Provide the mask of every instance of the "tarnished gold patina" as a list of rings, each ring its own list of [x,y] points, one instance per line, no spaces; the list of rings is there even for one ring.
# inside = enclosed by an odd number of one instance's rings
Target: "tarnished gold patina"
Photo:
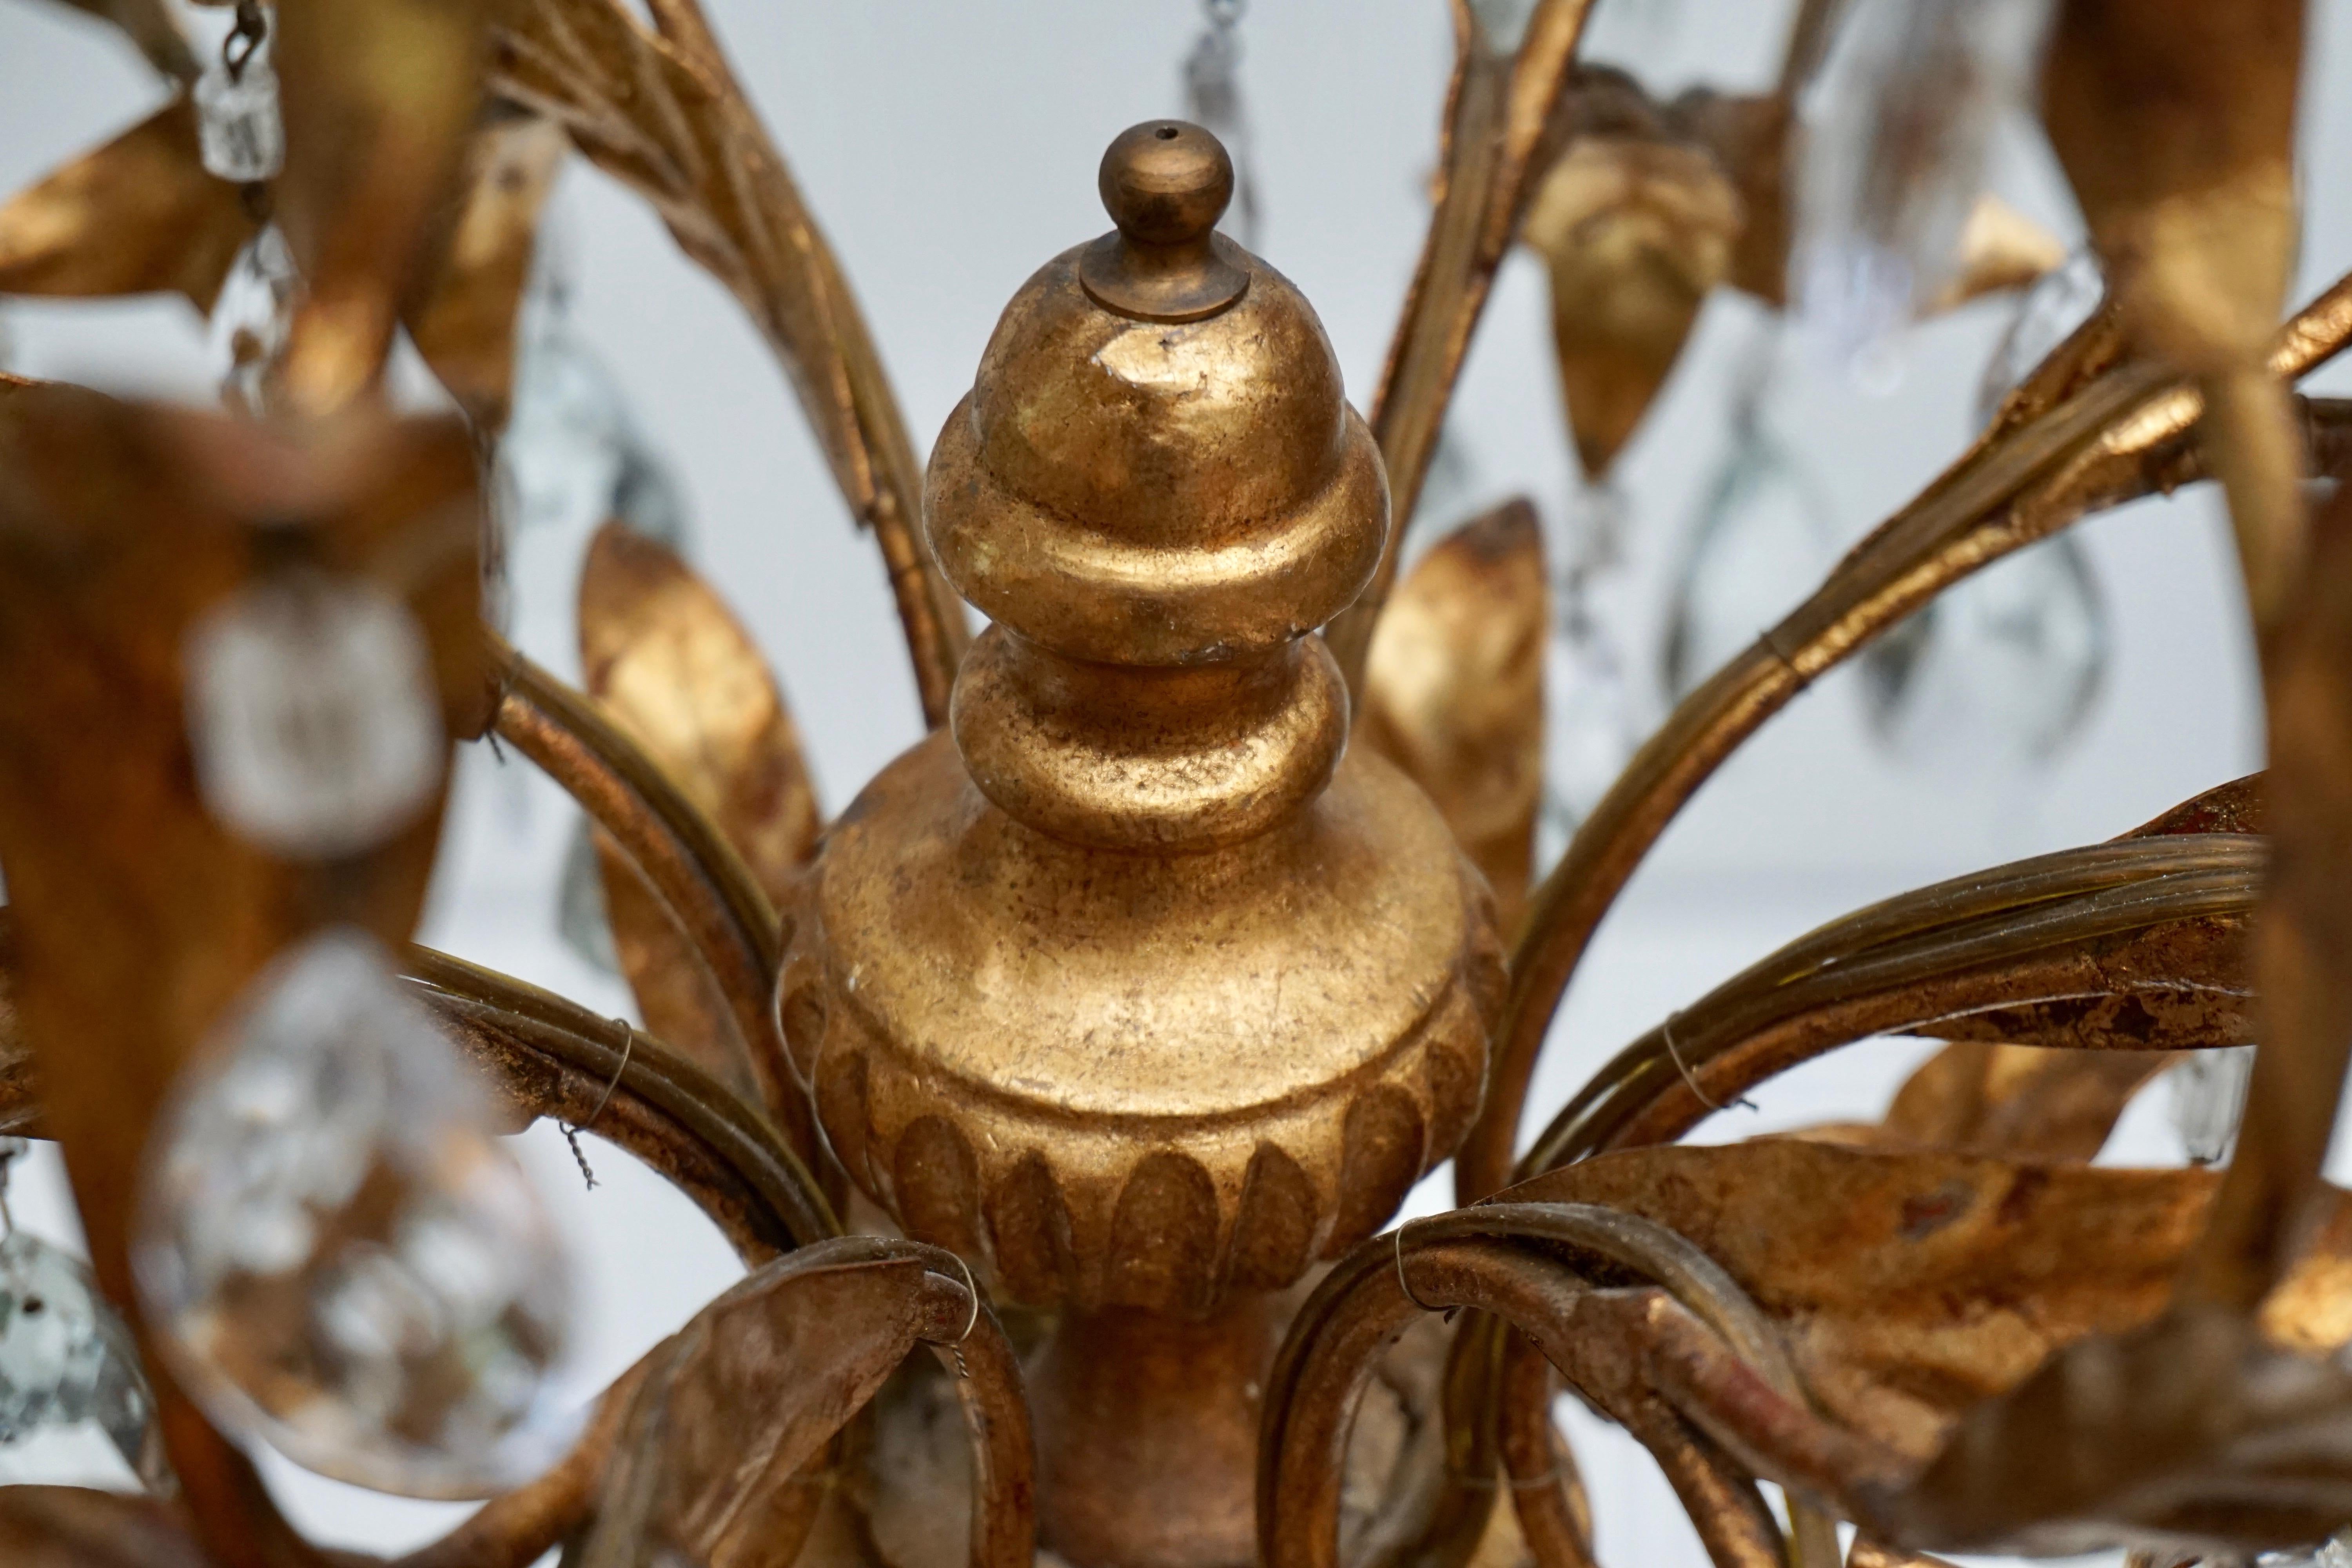
[[[1376,1231],[1417,1177],[1452,1152],[1475,1113],[1501,976],[1489,894],[1427,799],[1384,761],[1347,748],[1348,695],[1318,627],[1369,580],[1387,529],[1381,463],[1311,309],[1272,268],[1201,232],[1160,242],[1246,271],[1246,285],[1212,316],[1173,324],[1106,308],[1088,273],[1103,242],[1054,258],[1013,299],[933,455],[926,491],[931,541],[949,580],[993,619],[958,675],[950,730],[886,769],[833,828],[814,869],[782,976],[782,1016],[796,1065],[814,1082],[824,1128],[852,1177],[916,1238],[955,1248],[1013,1300],[1071,1307],[1040,1392],[1050,1537],[1056,1480],[1113,1501],[1122,1490],[1071,1472],[1080,1430],[1149,1428],[1154,1410],[1181,1403],[1201,1469],[1202,1405],[1223,1402],[1239,1441],[1222,1520],[1181,1510],[1148,1522],[1168,1538],[1118,1561],[1224,1561],[1247,1555],[1251,1385],[1272,1352],[1263,1305],[1253,1301]],[[1165,201],[1205,229],[1231,188],[1223,157],[1188,161],[1202,186]],[[1112,198],[1163,141],[1147,125],[1113,144],[1101,183]],[[1118,1526],[1099,1511],[1061,1531],[1066,1547],[1108,1550]],[[1137,1352],[1173,1335],[1193,1345],[1193,1373]]]

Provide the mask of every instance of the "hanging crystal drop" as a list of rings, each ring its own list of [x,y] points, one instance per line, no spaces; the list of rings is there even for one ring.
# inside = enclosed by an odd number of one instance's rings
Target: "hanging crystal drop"
[[[0,1467],[11,1466],[37,1439],[94,1424],[142,1484],[152,1490],[167,1490],[173,1483],[154,1419],[154,1405],[131,1334],[98,1289],[86,1266],[67,1252],[10,1225],[0,1239]],[[0,1184],[5,1184],[7,1164],[24,1152],[24,1140],[0,1138]]]
[[[186,651],[190,735],[205,805],[233,831],[274,852],[302,858],[333,858],[371,848],[413,821],[429,805],[447,749],[424,636],[405,606],[363,579],[299,569],[266,576],[215,608],[190,632]]]
[[[503,532],[545,530],[584,542],[608,519],[683,552],[688,532],[689,510],[672,469],[640,434],[615,381],[572,326],[560,247],[551,247],[524,304],[510,416],[499,452]],[[574,954],[604,973],[620,973],[604,907],[601,876],[585,817],[575,822],[560,872],[556,921],[559,937]]]
[[[266,971],[226,1032],[185,1068],[145,1176],[135,1266],[148,1317],[183,1378],[223,1428],[266,1439],[299,1465],[379,1490],[420,1497],[481,1497],[529,1477],[551,1459],[564,1434],[548,1416],[548,1378],[565,1339],[568,1271],[536,1193],[499,1139],[489,1095],[419,1006],[400,991],[380,947],[363,934],[339,930],[318,936]]]
[[[1579,487],[1568,508],[1553,593],[1553,625],[1546,650],[1544,783],[1538,832],[1538,864],[1549,863],[1616,779],[1640,739],[1637,708],[1617,638],[1601,601],[1621,563],[1626,502],[1622,490],[1605,481]]]
[[[205,168],[217,178],[242,184],[274,179],[282,170],[285,148],[278,80],[268,57],[269,14],[266,6],[241,6],[238,23],[221,53],[198,76],[192,93],[198,121],[200,153]]]
[[[2086,247],[2074,251],[2065,261],[2036,280],[2020,299],[2014,315],[1988,361],[1979,386],[1977,411],[1979,426],[1990,426],[2009,395],[2041,363],[2095,311],[2105,294],[2105,281],[2095,252]]]
[[[1943,770],[1970,771],[2053,760],[2080,733],[2105,682],[2109,652],[2105,604],[2089,553],[2071,531],[2038,542],[1958,584],[1864,651],[1859,663],[1865,717],[1874,737],[1902,760]],[[2104,290],[2095,257],[2084,250],[2040,279],[2026,294],[1987,368],[1979,395],[1979,416],[1989,424],[2012,389],[2095,311]]]
[[[1817,586],[1830,563],[1835,530],[1827,499],[1761,415],[1759,389],[1733,416],[1730,453],[1708,489],[1678,578],[1668,621],[1663,673],[1667,692],[1676,700],[1753,643]]]
[[[2173,1121],[2189,1163],[2199,1165],[2226,1163],[2235,1142],[2251,1081],[2256,1047],[2242,1046],[2189,1052],[2169,1073]]]
[[[1867,386],[1890,384],[1895,371],[1895,335],[1948,279],[1957,261],[1964,222],[1983,184],[1990,131],[2004,110],[2024,102],[2038,64],[2051,14],[2051,0],[1850,0],[1817,82],[1802,103],[1804,139],[1798,188],[1794,276],[1801,318],[1811,336]]]
[[[238,413],[258,417],[273,405],[276,373],[288,342],[300,281],[282,233],[274,226],[262,228],[247,245],[231,268],[210,318],[209,337],[212,362],[221,368],[220,388],[225,404]]]
[[[1257,250],[1260,212],[1251,124],[1238,74],[1243,54],[1239,28],[1247,0],[1202,0],[1205,24],[1182,65],[1186,117],[1215,135],[1227,149],[1235,173],[1229,226],[1244,248]]]

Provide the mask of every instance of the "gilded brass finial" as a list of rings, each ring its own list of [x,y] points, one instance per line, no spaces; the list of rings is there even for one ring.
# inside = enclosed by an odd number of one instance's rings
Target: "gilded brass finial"
[[[1147,321],[1185,322],[1213,315],[1239,299],[1249,284],[1245,252],[1213,231],[1234,192],[1234,173],[1229,155],[1213,135],[1187,121],[1156,121],[1134,126],[1112,142],[1099,166],[1098,191],[1118,228],[1087,247],[1079,269],[1084,287],[1096,302],[1122,314]]]
[[[1353,600],[1374,569],[1389,522],[1382,465],[1314,313],[1286,279],[1208,229],[1231,184],[1223,151],[1198,128],[1154,121],[1121,136],[1104,163],[1103,189],[1122,232],[1047,262],[1004,310],[968,397],[947,420],[926,478],[926,520],[941,572],[992,620],[957,675],[950,726],[884,770],[829,835],[803,901],[781,991],[784,1031],[847,1171],[912,1237],[957,1250],[1012,1299],[1070,1309],[1037,1377],[1049,1538],[1078,1563],[1178,1561],[1124,1534],[1135,1487],[1162,1470],[1142,1434],[1229,1433],[1234,1464],[1197,1457],[1164,1485],[1191,1489],[1141,1514],[1219,1541],[1213,1562],[1246,1558],[1254,1390],[1271,1353],[1267,1295],[1380,1227],[1417,1177],[1453,1151],[1476,1110],[1501,975],[1489,894],[1427,799],[1383,761],[1348,750],[1348,692],[1317,628]],[[1160,263],[1188,245],[1194,262],[1118,273],[1157,281],[1153,316],[1104,300],[1096,264],[1108,254]],[[1184,1363],[1231,1362],[1234,1377],[1095,1384],[1096,1373],[1182,1343]],[[1176,279],[1214,277],[1208,261],[1237,273],[1232,287],[1189,288],[1192,321],[1162,320]],[[1107,1420],[1133,1446],[1132,1464],[1108,1457]]]

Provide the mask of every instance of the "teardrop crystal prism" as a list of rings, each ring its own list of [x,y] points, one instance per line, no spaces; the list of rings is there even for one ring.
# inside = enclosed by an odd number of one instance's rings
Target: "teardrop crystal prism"
[[[190,632],[186,653],[190,734],[203,800],[223,824],[257,846],[295,858],[331,858],[370,849],[415,820],[428,805],[444,764],[446,742],[424,635],[406,607],[367,580],[301,569],[261,578],[214,609]]]
[[[2251,1081],[2256,1049],[2252,1045],[2191,1051],[2169,1072],[2173,1121],[2189,1163],[2199,1165],[2226,1163],[2234,1146]]]
[[[1735,416],[1732,450],[1708,489],[1677,583],[1668,621],[1663,671],[1668,695],[1677,700],[1753,643],[1817,586],[1830,564],[1835,529],[1828,500],[1759,414],[1752,409]]]
[[[151,1489],[168,1489],[171,1477],[154,1419],[154,1403],[128,1328],[100,1295],[86,1266],[68,1253],[22,1230],[12,1229],[0,1242],[0,1449],[25,1447],[38,1437],[88,1423],[96,1425],[142,1483]]]
[[[1628,525],[1626,497],[1613,483],[1580,486],[1567,510],[1552,599],[1554,613],[1544,675],[1544,783],[1538,829],[1538,862],[1547,863],[1615,781],[1640,740],[1638,708],[1619,639],[1603,610],[1603,591],[1617,575]]]
[[[526,1479],[552,1457],[562,1424],[549,1419],[548,1379],[565,1340],[569,1272],[537,1194],[498,1137],[489,1095],[417,1004],[401,993],[380,947],[361,932],[336,930],[316,937],[267,970],[227,1029],[185,1068],[150,1152],[135,1263],[148,1317],[182,1377],[224,1429],[266,1439],[299,1465],[379,1490],[420,1497],[478,1498]]]
[[[1865,650],[1860,661],[1864,710],[1872,732],[1891,752],[1907,761],[1960,773],[2051,761],[2080,735],[2105,680],[2108,640],[2105,605],[2087,553],[2072,534],[2058,534],[1993,563],[1948,590]]]
[[[2004,110],[2023,102],[2037,67],[2052,13],[2051,0],[1852,0],[1838,26],[1820,77],[1802,104],[1803,152],[1799,174],[1793,279],[1807,334],[1867,384],[1889,380],[1894,336],[1951,276],[1968,214],[1983,186],[1991,129]]]

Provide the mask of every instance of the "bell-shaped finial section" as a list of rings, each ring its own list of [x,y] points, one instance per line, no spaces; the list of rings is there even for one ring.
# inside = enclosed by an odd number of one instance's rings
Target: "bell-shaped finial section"
[[[1213,135],[1199,126],[1182,121],[1157,121],[1133,126],[1111,142],[1100,164],[1097,190],[1118,228],[1085,248],[1079,268],[1086,292],[1108,309],[1139,320],[1175,323],[1200,320],[1227,308],[1250,287],[1245,254],[1213,232],[1234,191],[1234,173],[1227,152]]]
[[[1212,227],[1232,193],[1231,163],[1213,135],[1181,121],[1149,121],[1120,135],[1104,158],[1098,184],[1118,229],[1054,259],[1031,279],[1005,310],[968,399],[950,416],[932,458],[925,506],[936,555],[952,584],[996,623],[968,655],[954,698],[953,730],[972,779],[991,800],[1022,823],[1069,842],[1117,849],[1200,850],[1258,836],[1296,812],[1327,785],[1345,744],[1348,698],[1335,664],[1312,632],[1353,600],[1374,568],[1387,528],[1386,479],[1369,429],[1345,402],[1337,360],[1311,309],[1288,281]]]

